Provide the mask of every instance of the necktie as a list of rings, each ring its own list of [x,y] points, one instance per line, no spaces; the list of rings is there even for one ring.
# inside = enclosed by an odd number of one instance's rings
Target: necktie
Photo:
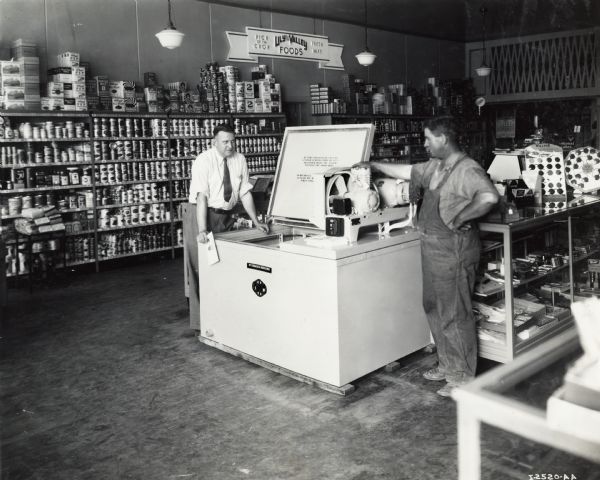
[[[232,192],[232,188],[230,174],[227,162],[227,158],[224,158],[223,181],[223,193],[225,202],[229,202]]]

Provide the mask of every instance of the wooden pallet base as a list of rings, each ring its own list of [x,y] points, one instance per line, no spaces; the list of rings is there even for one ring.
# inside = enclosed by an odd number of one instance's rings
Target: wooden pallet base
[[[355,387],[351,384],[347,384],[339,387],[326,383],[298,373],[237,350],[204,337],[198,335],[198,340],[202,343],[245,360],[252,363],[268,369],[277,373],[285,375],[294,379],[317,387],[332,393],[344,396],[350,394],[355,391]]]

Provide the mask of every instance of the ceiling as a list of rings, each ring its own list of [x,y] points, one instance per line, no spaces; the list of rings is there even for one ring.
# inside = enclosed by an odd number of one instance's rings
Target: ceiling
[[[232,6],[363,25],[365,18],[365,1],[367,1],[368,26],[379,29],[458,41],[478,41],[482,39],[483,25],[480,9],[484,4],[487,10],[485,21],[486,39],[492,39],[594,27],[600,27],[600,0],[213,0],[210,2]]]

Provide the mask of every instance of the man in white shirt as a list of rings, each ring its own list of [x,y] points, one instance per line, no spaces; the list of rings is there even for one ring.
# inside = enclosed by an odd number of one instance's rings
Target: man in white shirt
[[[232,209],[240,199],[243,206],[252,221],[262,232],[269,233],[269,225],[259,222],[251,192],[252,186],[249,182],[249,175],[245,157],[235,151],[235,138],[233,130],[227,125],[218,125],[214,130],[212,148],[198,155],[193,164],[189,198],[192,210],[185,219],[184,234],[188,259],[188,272],[190,319],[190,327],[196,330],[200,330],[197,243],[206,243],[208,232],[218,233],[230,230],[235,222],[230,213]],[[193,206],[196,207],[194,216]]]

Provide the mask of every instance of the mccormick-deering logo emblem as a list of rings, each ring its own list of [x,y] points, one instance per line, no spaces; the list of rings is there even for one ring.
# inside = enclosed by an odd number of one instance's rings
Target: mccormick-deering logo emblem
[[[306,40],[302,38],[296,36],[292,34],[284,34],[275,36],[275,47],[279,48],[279,53],[301,56],[308,50],[308,44]],[[286,43],[289,45],[281,45]]]

